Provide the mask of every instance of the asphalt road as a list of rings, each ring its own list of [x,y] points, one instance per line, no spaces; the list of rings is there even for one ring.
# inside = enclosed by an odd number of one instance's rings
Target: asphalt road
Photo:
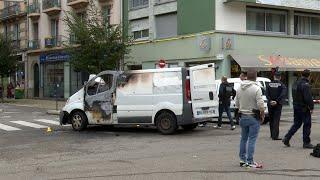
[[[311,151],[302,148],[302,136],[300,130],[291,141],[292,148],[285,148],[280,141],[270,141],[268,126],[262,126],[260,136],[258,140],[255,159],[259,162],[263,162],[264,168],[260,170],[240,168],[238,164],[239,128],[233,131],[229,130],[229,125],[225,124],[222,129],[214,129],[211,124],[203,128],[198,128],[192,132],[185,132],[181,130],[175,135],[167,136],[160,135],[154,128],[146,128],[142,127],[128,128],[92,127],[83,132],[74,132],[70,126],[57,126],[58,117],[45,114],[45,109],[0,104],[0,109],[4,110],[0,115],[0,179],[30,179],[34,180],[53,179],[164,179],[276,179],[320,179],[320,159],[314,158],[309,155]],[[315,112],[314,117],[314,122],[312,130],[312,143],[320,143],[320,112]],[[286,132],[291,124],[292,113],[286,111],[283,116],[280,129],[282,135]],[[51,127],[54,131],[46,133],[47,127]]]

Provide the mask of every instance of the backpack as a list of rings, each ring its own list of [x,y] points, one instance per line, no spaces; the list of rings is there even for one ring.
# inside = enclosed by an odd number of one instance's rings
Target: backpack
[[[316,157],[320,158],[320,144],[317,144],[314,148],[312,153],[310,153],[310,155]]]

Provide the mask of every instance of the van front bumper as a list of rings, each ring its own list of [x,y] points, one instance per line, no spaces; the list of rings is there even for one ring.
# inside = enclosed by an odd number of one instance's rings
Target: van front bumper
[[[70,123],[69,120],[70,122],[70,114],[69,113],[65,111],[61,111],[60,114],[60,119],[59,117],[60,121],[60,125],[64,125]]]

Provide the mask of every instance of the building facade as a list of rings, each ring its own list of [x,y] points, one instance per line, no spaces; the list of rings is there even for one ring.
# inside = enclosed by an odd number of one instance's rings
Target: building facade
[[[64,44],[69,43],[74,43],[74,37],[68,33],[68,29],[64,20],[67,12],[75,12],[81,16],[88,8],[90,0],[28,0],[28,46],[26,67],[27,81],[26,93],[28,98],[67,98],[79,89],[88,78],[88,74],[80,72],[75,72],[68,62],[70,56],[64,50]],[[97,1],[93,1],[95,5],[108,19],[111,25],[120,23],[120,1],[114,0],[101,0]]]
[[[128,35],[133,37],[135,41],[130,54],[125,60],[126,69],[141,69],[158,68],[158,63],[161,58],[167,62],[167,67],[181,66],[186,67],[204,63],[212,62],[216,64],[217,79],[224,75],[237,78],[241,71],[251,67],[258,68],[260,76],[272,78],[271,72],[272,68],[279,67],[283,74],[283,80],[288,86],[289,98],[291,102],[291,86],[296,79],[296,75],[303,69],[308,68],[312,70],[312,91],[315,98],[320,99],[320,85],[318,80],[320,76],[320,2],[316,0],[214,0],[189,1],[184,0],[123,0],[123,26]]]
[[[26,61],[26,53],[28,45],[27,26],[27,11],[25,2],[5,1],[0,1],[0,33],[7,37],[11,39],[15,54],[12,55],[17,56],[18,60],[17,71],[11,74],[8,79],[4,79],[5,90],[8,83],[11,82],[15,85],[23,89],[25,88],[25,67],[24,65]]]

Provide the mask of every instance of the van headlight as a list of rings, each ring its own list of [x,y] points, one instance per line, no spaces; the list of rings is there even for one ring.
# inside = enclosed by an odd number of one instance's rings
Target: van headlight
[[[66,102],[66,105],[69,103],[70,99],[69,97]]]

